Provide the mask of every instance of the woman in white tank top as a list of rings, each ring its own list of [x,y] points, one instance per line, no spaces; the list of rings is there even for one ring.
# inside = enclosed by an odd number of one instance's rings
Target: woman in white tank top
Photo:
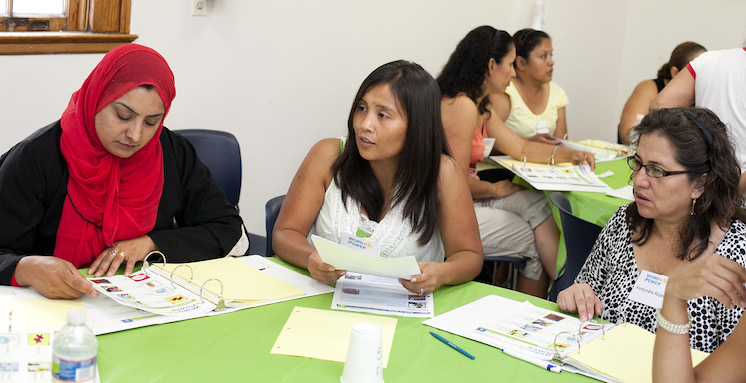
[[[323,139],[313,147],[301,165],[290,187],[275,225],[273,246],[279,257],[292,264],[308,269],[312,277],[321,283],[334,283],[344,272],[322,262],[318,254],[306,239],[312,228],[321,236],[338,243],[354,237],[370,242],[381,257],[416,256],[421,273],[408,280],[400,280],[403,286],[413,293],[430,293],[443,284],[460,284],[471,280],[480,273],[483,261],[482,248],[475,215],[466,181],[448,152],[440,116],[440,92],[434,79],[418,65],[407,61],[396,61],[377,68],[365,79],[356,96],[348,120],[348,138],[343,146],[338,139]]]

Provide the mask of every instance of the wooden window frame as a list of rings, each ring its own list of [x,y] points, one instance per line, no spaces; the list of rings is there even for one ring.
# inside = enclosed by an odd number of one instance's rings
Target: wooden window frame
[[[139,36],[130,34],[129,28],[131,5],[131,0],[68,0],[67,9],[67,17],[56,16],[28,18],[16,18],[0,17],[0,23],[5,31],[12,25],[14,31],[0,32],[0,55],[50,54],[55,53],[104,53],[117,46],[134,41]]]

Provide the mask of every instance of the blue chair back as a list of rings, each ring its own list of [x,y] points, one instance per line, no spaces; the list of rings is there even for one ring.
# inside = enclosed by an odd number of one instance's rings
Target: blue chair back
[[[273,198],[268,201],[265,206],[265,218],[266,240],[266,256],[271,256],[275,255],[272,244],[272,232],[284,200],[286,195],[282,195]]]
[[[565,242],[566,254],[566,261],[552,285],[549,295],[549,301],[556,302],[558,293],[573,284],[575,279],[586,260],[596,240],[603,227],[584,220],[574,215],[570,204],[566,196],[559,192],[553,192],[550,196],[550,200],[558,208]]]
[[[239,200],[242,180],[242,167],[240,149],[237,139],[230,133],[222,131],[195,129],[175,130],[175,132],[185,137],[194,147],[200,160],[209,168],[213,178],[224,192],[229,202],[237,208]]]

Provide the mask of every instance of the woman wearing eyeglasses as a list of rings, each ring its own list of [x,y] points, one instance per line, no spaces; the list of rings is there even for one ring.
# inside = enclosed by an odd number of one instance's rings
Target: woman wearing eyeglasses
[[[710,297],[694,297],[686,302],[689,321],[682,323],[655,312],[661,307],[668,278],[676,279],[692,261],[718,257],[732,260],[742,266],[746,265],[746,211],[742,208],[743,198],[738,192],[739,168],[724,125],[710,110],[699,108],[653,110],[635,129],[637,135],[636,154],[627,161],[634,172],[632,177],[635,201],[620,208],[603,229],[574,284],[559,294],[557,302],[562,310],[579,314],[582,321],[609,310],[604,319],[615,321],[622,319],[653,332],[658,328],[686,328],[692,348],[711,353],[731,334],[744,310],[736,304],[731,308]]]

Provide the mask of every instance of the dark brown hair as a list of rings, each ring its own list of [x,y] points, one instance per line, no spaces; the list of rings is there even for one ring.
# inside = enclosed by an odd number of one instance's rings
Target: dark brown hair
[[[487,113],[489,106],[489,97],[484,97],[480,103],[476,103],[480,97],[484,96],[482,87],[487,72],[490,59],[494,59],[498,65],[509,52],[513,44],[513,39],[507,32],[488,26],[480,26],[471,31],[460,41],[439,75],[437,81],[443,96],[451,98],[462,92],[476,104],[480,114]]]
[[[409,220],[414,232],[421,232],[417,243],[423,246],[430,240],[436,228],[439,203],[437,185],[440,167],[441,155],[449,153],[442,124],[440,106],[440,92],[436,81],[418,64],[401,60],[382,65],[376,69],[363,81],[352,104],[348,120],[348,136],[342,152],[333,165],[334,182],[340,187],[345,205],[348,195],[361,204],[370,220],[379,221],[383,208],[384,198],[382,189],[367,160],[361,157],[357,145],[353,124],[353,116],[361,100],[369,90],[379,85],[388,84],[400,108],[407,118],[407,125],[404,146],[400,155],[399,164],[396,174],[396,189],[391,206],[404,203],[403,218]]]
[[[641,137],[645,135],[656,134],[668,140],[674,151],[674,160],[683,166],[690,183],[704,176],[704,192],[696,201],[695,214],[688,217],[681,225],[679,231],[679,246],[676,257],[683,260],[693,260],[700,256],[707,248],[713,222],[726,231],[734,219],[746,221],[746,211],[743,207],[743,198],[738,189],[740,170],[732,144],[729,139],[726,127],[711,110],[703,108],[674,108],[653,110],[633,130],[633,145],[637,145]],[[653,220],[641,216],[635,203],[631,203],[627,211],[627,222],[631,231],[635,233],[632,239],[633,243],[641,245],[647,241],[653,227]]]
[[[672,52],[669,61],[662,66],[658,71],[657,76],[658,79],[664,79],[671,80],[672,78],[670,71],[671,67],[675,67],[680,71],[694,58],[695,54],[706,50],[706,48],[695,42],[688,41],[678,45]]]

